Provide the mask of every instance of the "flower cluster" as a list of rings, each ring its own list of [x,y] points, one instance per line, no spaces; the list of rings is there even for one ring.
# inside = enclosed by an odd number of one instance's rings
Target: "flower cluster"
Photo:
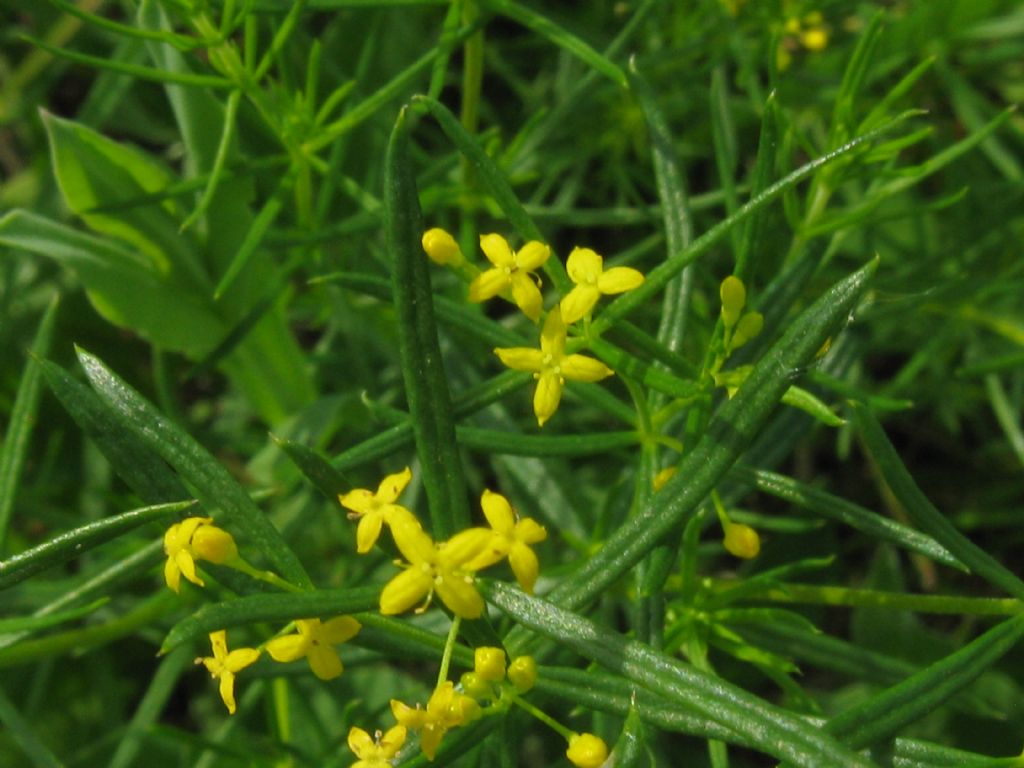
[[[361,629],[360,623],[350,616],[339,616],[323,622],[318,618],[297,619],[293,624],[297,632],[277,636],[256,648],[239,648],[228,652],[226,631],[218,630],[209,635],[214,656],[196,658],[196,664],[202,664],[219,683],[220,695],[231,715],[236,711],[234,692],[235,675],[258,660],[264,650],[275,661],[283,663],[306,659],[312,672],[321,680],[330,680],[342,675],[343,665],[334,647],[354,637]],[[170,526],[164,537],[165,562],[164,577],[168,587],[179,593],[181,575],[197,586],[205,587],[205,582],[198,576],[196,562],[205,561],[234,568],[252,576],[280,585],[289,586],[273,573],[257,571],[240,556],[236,542],[230,533],[213,525],[212,518],[191,517]]]
[[[567,259],[566,270],[574,286],[548,313],[540,334],[539,347],[496,348],[494,352],[504,365],[514,370],[532,373],[537,381],[533,405],[538,424],[541,428],[557,411],[566,381],[596,382],[614,374],[613,370],[600,361],[578,354],[566,354],[568,327],[580,321],[588,321],[601,296],[619,294],[639,287],[645,281],[642,273],[627,266],[604,269],[603,258],[591,248],[575,247]],[[518,251],[513,251],[504,236],[492,233],[480,236],[480,246],[491,267],[472,278],[468,290],[469,300],[477,303],[498,295],[514,303],[533,322],[539,322],[543,312],[543,300],[536,272],[549,260],[550,247],[538,241],[529,241]],[[424,251],[436,263],[457,268],[464,266],[465,258],[452,236],[443,230],[434,227],[425,233],[422,240]]]
[[[475,585],[475,573],[506,559],[524,591],[532,592],[539,572],[539,561],[530,546],[546,539],[546,529],[531,518],[519,519],[507,498],[486,489],[481,498],[482,509],[490,528],[474,527],[460,532],[445,542],[435,542],[423,528],[413,512],[397,503],[398,498],[411,479],[411,471],[407,468],[401,472],[389,475],[381,482],[376,492],[365,489],[357,489],[339,496],[339,502],[350,511],[350,517],[358,519],[357,550],[362,554],[372,549],[385,525],[389,528],[396,546],[403,557],[402,570],[382,590],[379,608],[384,615],[400,614],[420,603],[417,612],[425,611],[435,594],[456,615],[462,618],[478,618],[483,612],[484,602]]]

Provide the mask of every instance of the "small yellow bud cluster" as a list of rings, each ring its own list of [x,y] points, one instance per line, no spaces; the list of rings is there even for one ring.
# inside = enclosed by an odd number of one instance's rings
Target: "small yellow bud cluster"
[[[459,680],[464,692],[478,701],[497,700],[502,696],[505,685],[510,684],[517,693],[522,694],[532,689],[536,681],[537,669],[535,660],[530,656],[521,656],[516,658],[506,667],[506,656],[503,649],[490,647],[478,647],[474,653],[474,669],[463,674]]]
[[[539,347],[496,348],[494,352],[504,365],[512,369],[532,373],[537,381],[533,402],[535,415],[541,428],[557,411],[566,381],[596,382],[614,374],[613,370],[600,361],[578,354],[566,354],[567,328],[580,320],[588,320],[602,295],[615,295],[635,289],[644,282],[643,274],[627,266],[604,269],[602,257],[592,249],[575,247],[567,259],[566,270],[574,285],[549,312],[540,334]],[[468,299],[475,304],[499,295],[513,303],[534,323],[539,322],[543,311],[541,284],[535,273],[550,258],[550,247],[538,241],[529,241],[518,251],[513,251],[507,240],[499,234],[492,233],[480,236],[480,247],[491,267],[472,278],[468,290]],[[464,258],[453,237],[442,229],[433,228],[423,235],[423,247],[428,256],[437,263],[457,267],[464,265]]]
[[[812,53],[824,50],[828,45],[830,37],[830,32],[822,14],[816,10],[801,17],[789,17],[783,26],[785,34],[780,41],[776,56],[777,67],[781,72],[788,68],[792,62],[793,54],[801,48]]]

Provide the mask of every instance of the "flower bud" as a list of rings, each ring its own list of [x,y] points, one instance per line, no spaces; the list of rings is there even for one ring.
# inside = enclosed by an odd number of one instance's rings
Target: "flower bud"
[[[751,559],[757,556],[760,550],[760,539],[758,533],[751,526],[730,522],[725,528],[725,534],[723,542],[725,549],[734,556],[745,559]]]
[[[738,322],[743,309],[746,303],[746,290],[744,284],[739,278],[730,275],[720,284],[721,315],[726,329],[732,328]]]
[[[191,546],[196,558],[217,564],[223,564],[237,558],[238,554],[237,546],[231,534],[224,530],[212,525],[203,525],[196,530],[192,537]]]
[[[426,231],[422,237],[422,247],[430,259],[441,266],[452,266],[460,264],[465,260],[460,248],[451,234],[440,228],[433,228]]]
[[[502,680],[505,676],[506,655],[503,649],[492,647],[477,647],[474,653],[474,670],[479,678],[484,681],[495,682]]]
[[[536,662],[532,656],[519,656],[512,661],[507,670],[507,677],[519,693],[525,693],[532,689],[536,681],[538,673]]]
[[[566,754],[571,763],[579,768],[598,768],[607,760],[608,750],[604,741],[595,735],[588,733],[574,734],[570,739]]]

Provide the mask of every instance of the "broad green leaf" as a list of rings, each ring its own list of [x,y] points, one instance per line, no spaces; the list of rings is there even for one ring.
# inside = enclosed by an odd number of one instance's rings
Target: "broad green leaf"
[[[24,250],[50,258],[75,272],[83,284],[94,307],[109,322],[132,331],[160,347],[200,357],[213,349],[227,328],[203,297],[164,279],[157,271],[142,263],[128,247],[111,239],[101,239],[26,211],[12,211],[0,219],[0,245]]]
[[[27,361],[23,371],[0,449],[0,554],[2,554],[22,470],[36,418],[41,387],[41,374],[37,360],[45,357],[49,351],[58,304],[54,297],[41,321],[30,351],[33,358]]]
[[[184,511],[196,503],[190,500],[166,504],[160,504],[133,510],[94,522],[59,535],[42,544],[0,562],[0,590],[6,589],[42,571],[73,559],[93,548],[133,530],[147,522],[161,520]]]
[[[392,286],[398,322],[399,348],[406,396],[411,416],[424,487],[428,497],[434,536],[443,540],[469,525],[468,493],[456,436],[452,401],[439,344],[434,314],[429,264],[420,244],[423,228],[417,189],[409,155],[407,116],[404,111],[399,117],[392,132],[386,160],[385,190],[385,218],[392,263]]]
[[[640,686],[732,730],[744,730],[755,748],[776,758],[809,768],[819,768],[825,764],[833,768],[868,768],[874,764],[800,719],[719,678],[618,634],[587,619],[559,608],[550,602],[530,596],[501,582],[484,584],[484,592],[488,600],[523,626],[625,677]]]
[[[194,489],[205,510],[216,518],[223,514],[223,521],[264,553],[282,577],[300,587],[310,587],[309,578],[300,562],[276,529],[243,489],[206,449],[201,446],[180,427],[162,415],[149,403],[114,374],[97,358],[79,349],[79,359],[91,384],[101,399],[116,411],[124,427],[132,432],[153,451],[163,457]]]

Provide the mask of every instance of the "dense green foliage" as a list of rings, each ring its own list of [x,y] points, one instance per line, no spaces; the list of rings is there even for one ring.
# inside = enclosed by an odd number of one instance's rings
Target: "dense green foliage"
[[[474,666],[473,648],[501,646],[540,665],[535,689],[521,694],[508,682],[499,701],[443,735],[435,766],[565,766],[572,731],[602,736],[617,766],[1024,766],[1024,601],[1019,552],[1024,540],[1024,117],[1024,8],[1014,0],[701,0],[571,3],[507,0],[9,0],[0,13],[0,766],[350,766],[349,728],[390,729],[393,699],[422,704]],[[227,629],[229,648],[260,647],[296,620],[353,615],[363,628],[341,648],[345,674],[324,681],[305,664],[260,660],[237,670],[237,712],[229,716],[198,656],[212,660],[208,635]],[[487,488],[545,527],[535,596],[523,544],[508,565],[456,555],[459,531],[495,523],[478,501]],[[391,517],[369,554],[337,498],[409,467],[414,478],[398,496],[443,548],[412,551],[418,527]],[[209,556],[176,594],[165,585],[165,530],[200,514],[231,534],[246,562]],[[576,248],[604,256],[606,296],[560,340],[557,323],[532,322],[519,291],[538,283],[548,319],[581,277]],[[552,251],[532,277],[482,304],[466,300],[486,261],[479,242],[497,232],[522,256],[536,240]],[[396,559],[430,570],[437,593],[428,611],[387,610]],[[435,226],[451,232],[467,260],[446,268],[426,258],[420,236]],[[457,602],[450,579],[475,571],[485,616]],[[426,729],[399,751],[395,765],[428,765]]]

